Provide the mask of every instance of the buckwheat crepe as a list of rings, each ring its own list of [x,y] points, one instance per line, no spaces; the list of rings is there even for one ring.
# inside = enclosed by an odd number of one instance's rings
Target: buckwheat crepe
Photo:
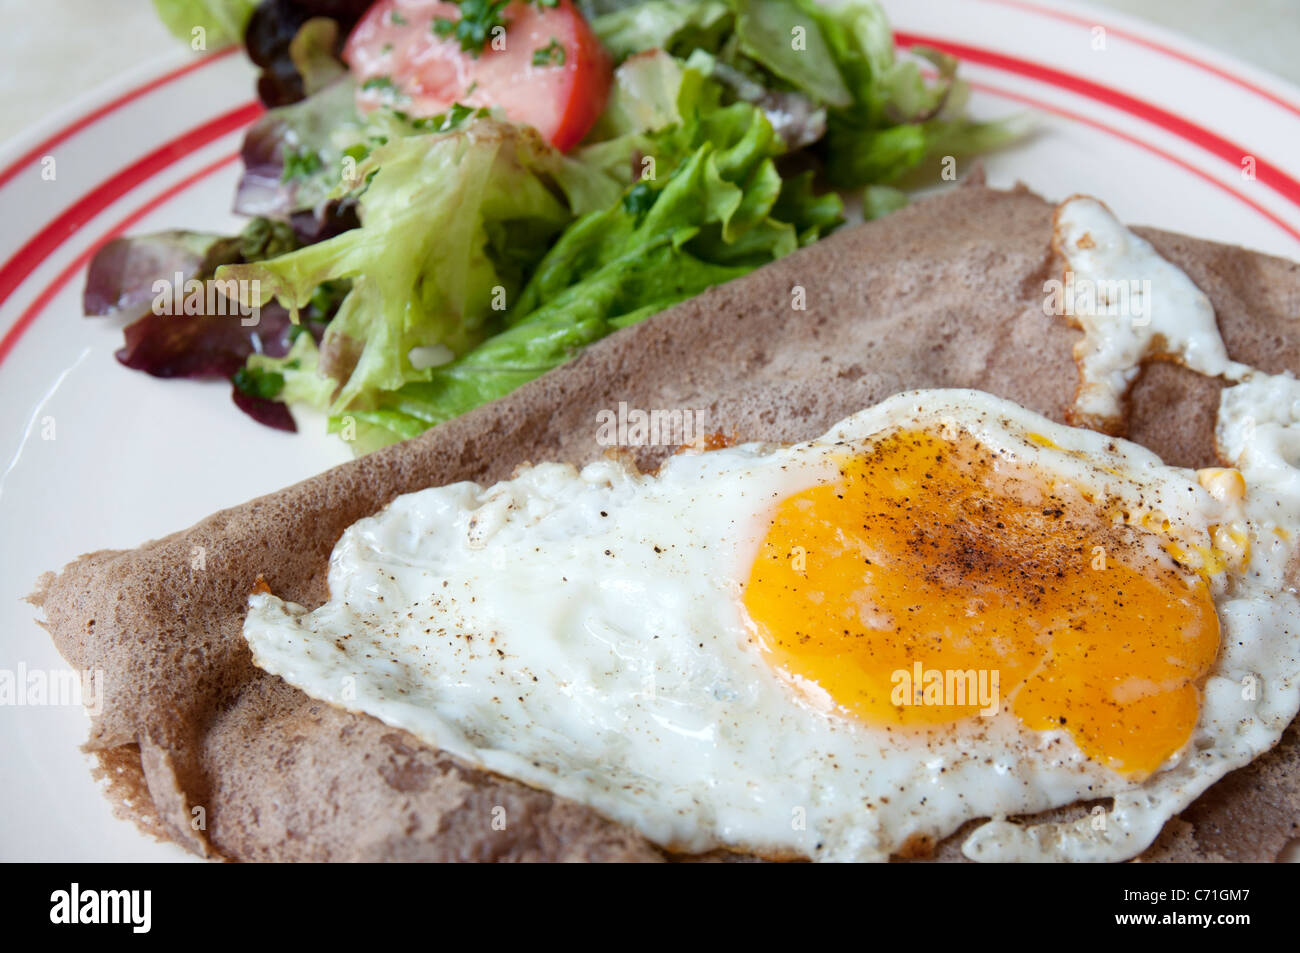
[[[1050,247],[1052,206],[1029,192],[966,186],[923,201],[874,223],[844,229],[824,241],[599,342],[573,361],[495,403],[395,445],[131,551],[97,551],[41,578],[31,598],[69,665],[105,672],[104,706],[87,741],[120,811],[146,830],[205,856],[241,860],[663,860],[667,856],[632,830],[606,820],[586,807],[465,766],[403,732],[321,703],[254,667],[241,631],[249,593],[259,576],[280,596],[313,608],[325,601],[328,554],[346,527],[404,493],[461,480],[496,482],[523,462],[585,462],[599,456],[597,413],[618,406],[702,410],[711,429],[742,440],[797,441],[816,436],[840,419],[907,388],[979,388],[1061,421],[1078,382],[1071,348],[1079,333],[1043,311],[1044,282],[1063,272]],[[1211,296],[1230,356],[1269,372],[1300,371],[1300,265],[1246,250],[1148,229],[1138,230]],[[1277,749],[1218,783],[1165,829],[1144,860],[1272,860],[1300,830],[1300,745],[1294,723]],[[1177,466],[1214,465],[1213,426],[1220,384],[1167,362],[1148,365],[1131,394],[1127,434]],[[936,859],[959,860],[964,828],[932,852]],[[644,448],[637,462],[651,468],[672,448]],[[195,546],[205,549],[205,569],[190,568]],[[491,823],[505,807],[506,829]],[[800,288],[807,308],[793,307]]]

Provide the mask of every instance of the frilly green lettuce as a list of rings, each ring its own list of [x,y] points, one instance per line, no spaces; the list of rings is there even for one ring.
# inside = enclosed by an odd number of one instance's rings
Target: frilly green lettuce
[[[484,117],[454,131],[393,139],[374,149],[356,168],[356,180],[367,183],[360,197],[361,227],[268,261],[222,268],[218,278],[260,283],[260,303],[275,297],[296,316],[323,282],[349,278],[352,287],[325,333],[318,370],[339,385],[328,407],[336,413],[370,404],[376,394],[428,376],[431,371],[414,366],[408,356],[412,348],[441,345],[461,355],[500,329],[503,310],[519,291],[525,276],[574,216],[607,206],[618,198],[618,184],[602,176],[593,175],[544,143],[532,129]]]

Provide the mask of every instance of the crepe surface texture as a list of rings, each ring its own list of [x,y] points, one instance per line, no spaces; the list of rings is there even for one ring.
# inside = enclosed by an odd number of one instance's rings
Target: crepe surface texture
[[[813,438],[842,418],[905,389],[976,387],[1062,422],[1078,381],[1071,349],[1079,334],[1043,311],[1044,282],[1063,273],[1050,247],[1052,206],[1030,193],[965,186],[830,238],[599,342],[573,361],[508,396],[423,434],[130,551],[97,551],[42,577],[31,600],[43,608],[48,630],[70,666],[104,671],[104,705],[87,741],[120,813],[204,856],[243,860],[663,860],[666,855],[635,832],[570,801],[471,768],[368,716],[336,710],[254,667],[241,631],[249,593],[260,574],[275,594],[313,608],[325,601],[328,555],[345,528],[406,492],[462,480],[490,483],[508,477],[519,463],[558,460],[579,464],[599,457],[597,413],[625,401],[630,408],[687,407],[704,411],[710,428],[741,440],[796,441]],[[1148,229],[1137,230],[1211,297],[1230,356],[1271,373],[1300,370],[1300,265],[1245,250]],[[1300,830],[1300,747],[1294,722],[1276,750],[1220,781],[1165,829],[1144,860],[1272,860]],[[1148,365],[1131,394],[1128,435],[1179,467],[1214,466],[1213,426],[1220,384],[1167,362]],[[936,859],[961,860],[960,844],[973,822],[938,846]],[[671,448],[645,448],[637,462],[650,467]],[[511,821],[503,831],[490,822],[499,806]],[[204,547],[205,568],[191,569],[194,547]],[[804,289],[806,311],[791,308],[796,289]]]

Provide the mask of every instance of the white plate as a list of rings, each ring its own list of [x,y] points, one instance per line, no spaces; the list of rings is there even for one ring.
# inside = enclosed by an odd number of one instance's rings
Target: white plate
[[[0,239],[0,497],[0,674],[65,668],[23,598],[39,573],[94,549],[129,547],[189,525],[212,512],[311,475],[349,457],[342,443],[324,435],[322,420],[300,420],[301,433],[293,437],[260,427],[233,409],[227,385],[160,381],[122,368],[111,356],[121,343],[120,322],[80,317],[85,259],[110,235],[175,227],[232,230],[240,223],[230,214],[241,129],[254,117],[252,68],[236,53],[189,61],[179,52],[147,65],[118,88],[100,91],[0,153],[0,203],[7,223]],[[1048,6],[1014,0],[885,0],[900,40],[937,46],[960,55],[979,117],[1031,110],[1042,128],[1031,142],[986,160],[991,185],[1024,182],[1050,198],[1086,191],[1106,199],[1122,217],[1298,259],[1300,251],[1300,89],[1140,22],[1078,6]],[[87,738],[87,717],[77,706],[0,707],[0,860],[154,860],[187,858],[180,848],[154,843],[111,815],[77,747]],[[42,178],[47,156],[54,159],[54,180]]]

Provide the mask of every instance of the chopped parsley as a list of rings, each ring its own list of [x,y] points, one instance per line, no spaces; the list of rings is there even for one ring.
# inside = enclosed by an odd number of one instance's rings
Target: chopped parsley
[[[565,49],[556,38],[552,37],[549,44],[545,47],[534,50],[532,57],[532,66],[542,67],[550,65],[563,66],[566,60]]]
[[[241,259],[246,262],[254,262],[276,257],[294,250],[299,246],[292,227],[289,223],[276,221],[261,217],[250,220],[238,237],[238,251]]]
[[[361,87],[363,91],[379,91],[386,94],[390,98],[394,98],[400,91],[390,76],[384,75],[370,77],[365,80]]]
[[[411,126],[418,130],[426,132],[445,132],[459,127],[467,120],[473,118],[482,118],[490,115],[490,110],[482,107],[476,108],[458,102],[453,104],[447,112],[427,117],[409,119]]]
[[[310,299],[305,320],[316,322],[327,322],[336,313],[343,300],[351,290],[352,284],[350,280],[336,279],[323,282],[314,289]]]
[[[462,51],[469,52],[476,58],[482,53],[497,27],[505,29],[508,24],[502,15],[510,0],[460,0],[459,5],[461,16],[456,20],[441,17],[433,18],[430,29],[439,37],[456,39]]]
[[[287,149],[284,154],[281,181],[287,182],[295,178],[307,178],[322,168],[322,161],[319,153],[314,150],[306,148]]]
[[[658,193],[650,187],[648,183],[641,181],[634,186],[623,196],[622,207],[629,213],[635,216],[636,224],[639,226],[646,213],[655,203]]]
[[[246,395],[263,399],[274,399],[284,389],[284,378],[281,373],[258,368],[244,367],[236,371],[232,378],[232,382],[237,389]]]
[[[369,146],[363,143],[356,143],[343,150],[343,156],[352,158],[355,162],[359,163],[368,155],[371,150]]]
[[[399,11],[393,10],[390,14],[390,23],[394,25],[406,25],[408,21],[405,18]]]

